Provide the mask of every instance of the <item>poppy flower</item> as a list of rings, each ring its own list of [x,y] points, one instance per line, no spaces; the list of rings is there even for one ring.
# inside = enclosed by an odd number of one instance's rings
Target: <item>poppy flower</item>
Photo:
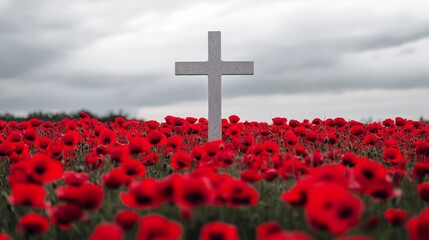
[[[94,152],[91,152],[87,154],[86,153],[84,161],[85,165],[86,168],[92,170],[101,169],[104,165],[105,156],[98,154]]]
[[[8,135],[6,140],[10,141],[11,142],[18,142],[22,141],[23,137],[21,133],[17,131],[14,131],[12,132]]]
[[[138,182],[134,182],[130,185],[127,193],[121,193],[120,196],[122,202],[125,206],[133,208],[140,209],[154,208],[159,206],[162,202],[159,191],[158,187],[158,183],[154,179],[150,178],[146,178]]]
[[[26,141],[33,142],[37,139],[38,135],[38,133],[36,129],[32,128],[30,128],[26,129],[23,133],[23,137]]]
[[[146,123],[150,130],[151,128],[151,130],[158,129],[160,125],[160,123],[158,121],[154,120],[148,120],[150,121],[146,121]]]
[[[36,147],[40,150],[47,150],[52,142],[52,140],[45,136],[39,136],[35,141],[35,143]]]
[[[6,140],[0,143],[0,157],[3,156],[8,156],[12,154],[14,152],[15,148],[15,147],[10,141]]]
[[[162,132],[156,129],[151,131],[150,131],[147,137],[148,140],[151,145],[161,147],[159,146],[163,146],[167,141],[167,137],[161,133]]]
[[[136,225],[139,218],[139,214],[131,210],[120,210],[122,211],[118,211],[115,216],[115,223],[120,226],[123,230],[128,230],[132,228]]]
[[[121,163],[120,167],[128,177],[133,178],[139,178],[143,177],[146,173],[146,167],[140,162],[136,160],[132,159],[129,159]]]
[[[61,162],[56,161],[45,155],[40,153],[37,153],[29,160],[24,163],[27,167],[29,176],[37,182],[43,184],[49,183],[58,180],[62,177],[63,171],[64,171]]]
[[[114,144],[116,141],[117,137],[116,133],[112,130],[105,128],[103,128],[100,133],[98,138],[99,138],[100,145],[101,144],[105,145]]]
[[[385,211],[384,216],[387,222],[389,222],[393,227],[401,226],[407,221],[408,215],[406,211],[402,209],[396,209],[390,208]]]
[[[216,221],[217,222],[212,222],[205,225],[201,228],[200,236],[200,240],[221,240],[219,239],[226,240],[239,240],[239,235],[237,229],[234,225],[225,223],[224,222]]]
[[[247,169],[243,171],[242,171],[240,175],[240,179],[246,182],[256,182],[262,179],[262,175],[257,172],[256,170],[252,169]]]
[[[40,126],[43,122],[43,121],[37,118],[32,118],[29,120],[29,124],[33,127],[36,128]]]
[[[195,177],[185,176],[183,177],[178,177],[174,178],[174,181],[173,185],[174,189],[174,196],[175,202],[180,206],[185,208],[189,208],[201,206],[213,203],[214,197],[214,193],[209,180],[203,177]]]
[[[429,183],[419,183],[417,187],[418,195],[421,199],[427,202],[429,202]]]
[[[120,240],[124,239],[124,234],[121,228],[118,226],[114,224],[108,223],[103,223],[96,226],[93,232],[89,238],[89,240]]]
[[[341,157],[341,163],[346,166],[352,167],[355,166],[357,157],[353,152],[345,152]]]
[[[396,148],[394,148],[390,147],[390,148],[385,149],[382,155],[386,162],[388,162],[394,165],[396,165],[405,160],[404,159],[404,158],[400,151]]]
[[[414,141],[413,145],[416,149],[416,153],[420,155],[424,155],[429,156],[429,142],[420,140],[415,142]]]
[[[274,235],[277,234],[281,233],[283,231],[280,226],[277,222],[271,221],[272,222],[267,222],[259,225],[256,230],[256,232],[257,240],[267,240]]]
[[[159,155],[154,152],[150,151],[146,153],[140,160],[143,164],[145,166],[149,166],[157,164],[159,160]]]
[[[279,174],[277,170],[274,168],[269,168],[265,170],[264,171],[262,175],[262,176],[265,180],[270,182],[271,181],[272,181],[277,178]]]
[[[182,147],[183,143],[183,141],[181,137],[176,135],[168,138],[166,143],[166,147],[172,150],[173,151],[177,151]]]
[[[307,220],[312,227],[317,230],[327,230],[331,233],[337,235],[343,234],[351,228],[357,225],[363,212],[363,203],[356,197],[351,194],[343,187],[335,183],[329,182],[324,182],[312,186],[307,193],[308,200],[305,206]]]
[[[142,218],[139,223],[139,228],[136,239],[139,240],[150,240],[154,239],[177,240],[181,238],[182,232],[182,228],[180,224],[174,221],[168,219],[160,215],[156,214],[151,214]]]
[[[284,202],[289,204],[293,206],[304,206],[307,202],[308,198],[307,196],[308,190],[311,186],[313,182],[310,178],[307,178],[303,179],[298,179],[297,183],[287,191],[285,191],[282,195],[282,199]]]
[[[57,226],[62,230],[67,230],[71,228],[73,223],[77,221],[84,220],[86,216],[84,215],[82,211],[79,207],[75,205],[64,204],[60,204],[52,207],[47,208],[47,212],[50,219],[53,224]]]
[[[129,143],[128,146],[129,150],[129,154],[133,155],[137,155],[141,153],[143,153],[149,150],[150,149],[150,145],[147,139],[140,137],[136,136],[129,139]]]
[[[206,142],[203,146],[203,147],[205,151],[208,156],[213,157],[217,155],[217,153],[224,149],[224,142],[221,140],[216,140],[218,141]]]
[[[285,125],[287,121],[287,118],[281,117],[274,117],[276,118],[272,118],[272,121],[274,125],[278,126]]]
[[[87,179],[89,178],[88,173],[82,172],[80,173],[72,171],[65,171],[63,175],[64,180],[66,185],[75,186],[80,186],[89,180]]]
[[[77,131],[71,130],[69,132],[68,130],[65,134],[61,135],[61,137],[63,141],[64,145],[70,149],[73,149],[82,139],[80,135]]]
[[[374,179],[385,179],[387,175],[387,170],[384,166],[379,163],[366,158],[357,158],[357,163],[353,170],[354,176],[356,179],[361,185],[363,189],[370,186],[372,181],[374,181]]]
[[[0,234],[0,240],[12,240],[8,235],[1,233]]]
[[[127,185],[131,180],[125,173],[122,168],[114,168],[109,172],[102,175],[102,180],[107,187],[112,189],[116,189],[123,185]]]
[[[128,145],[119,145],[109,149],[110,160],[114,163],[119,163],[123,162],[129,158],[129,153]]]
[[[103,200],[104,194],[103,189],[101,185],[88,183],[85,183],[78,187],[72,186],[68,186],[57,188],[56,192],[59,198],[60,199],[65,201],[70,204],[74,204],[85,210],[95,210],[100,208]]]
[[[184,170],[190,167],[192,162],[192,158],[188,153],[183,151],[178,151],[180,152],[175,152],[171,158],[170,159],[171,166],[173,170]]]
[[[239,207],[245,205],[254,205],[258,203],[259,197],[259,193],[252,187],[242,180],[230,179],[220,185],[217,190],[218,194],[218,198],[222,199],[226,205],[233,207]]]
[[[406,226],[408,231],[408,235],[410,240],[426,240],[429,235],[429,208],[426,208],[421,211],[420,215],[413,217],[408,221]]]
[[[17,227],[18,232],[23,233],[27,235],[37,235],[42,234],[48,231],[50,226],[50,224],[48,220],[43,216],[39,214],[35,213],[27,213],[19,219]]]
[[[357,136],[361,135],[365,132],[364,127],[364,126],[360,124],[356,124],[358,125],[355,125],[350,128],[350,132],[353,136]]]
[[[26,206],[36,208],[45,208],[45,201],[46,193],[45,189],[41,186],[34,184],[21,183],[12,185],[11,190],[11,194],[8,198],[9,203],[15,205]]]

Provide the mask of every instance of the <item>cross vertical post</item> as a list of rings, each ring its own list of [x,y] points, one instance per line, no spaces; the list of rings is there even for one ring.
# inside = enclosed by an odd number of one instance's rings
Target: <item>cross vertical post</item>
[[[208,118],[209,130],[208,137],[208,141],[212,141],[222,139],[221,104],[221,81],[222,75],[254,75],[254,62],[242,62],[222,61],[221,56],[221,32],[217,31],[208,31],[208,60],[204,62],[175,62],[175,75],[208,75],[208,103],[209,107]]]

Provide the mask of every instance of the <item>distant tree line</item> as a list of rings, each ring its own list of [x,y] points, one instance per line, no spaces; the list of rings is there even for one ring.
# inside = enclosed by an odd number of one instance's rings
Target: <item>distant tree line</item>
[[[124,112],[122,109],[117,112],[111,111],[105,115],[98,115],[87,110],[79,110],[79,111],[67,113],[65,112],[49,112],[37,111],[31,112],[26,116],[16,116],[10,112],[0,113],[0,120],[9,121],[17,121],[19,122],[26,121],[32,118],[37,118],[44,121],[58,122],[65,118],[74,119],[80,119],[80,112],[86,112],[91,118],[95,118],[101,121],[113,121],[117,117],[123,117],[127,119],[129,118],[129,114]]]

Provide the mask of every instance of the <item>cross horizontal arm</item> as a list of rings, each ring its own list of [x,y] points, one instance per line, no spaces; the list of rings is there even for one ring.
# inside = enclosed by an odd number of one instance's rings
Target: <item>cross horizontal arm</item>
[[[253,75],[254,73],[254,63],[249,61],[250,62],[239,61],[241,62],[233,61],[222,61],[221,70],[222,75]]]
[[[207,66],[207,62],[176,62],[175,65],[175,75],[208,75],[209,70]]]

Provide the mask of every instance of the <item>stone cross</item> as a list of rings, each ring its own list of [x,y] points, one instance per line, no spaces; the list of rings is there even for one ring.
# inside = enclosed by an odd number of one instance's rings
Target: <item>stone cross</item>
[[[254,75],[254,62],[221,61],[221,31],[208,31],[208,61],[202,62],[175,62],[175,75],[208,75],[208,107],[209,105],[208,118],[209,129],[208,136],[208,141],[218,140],[222,138],[221,111],[221,81],[222,75]]]

